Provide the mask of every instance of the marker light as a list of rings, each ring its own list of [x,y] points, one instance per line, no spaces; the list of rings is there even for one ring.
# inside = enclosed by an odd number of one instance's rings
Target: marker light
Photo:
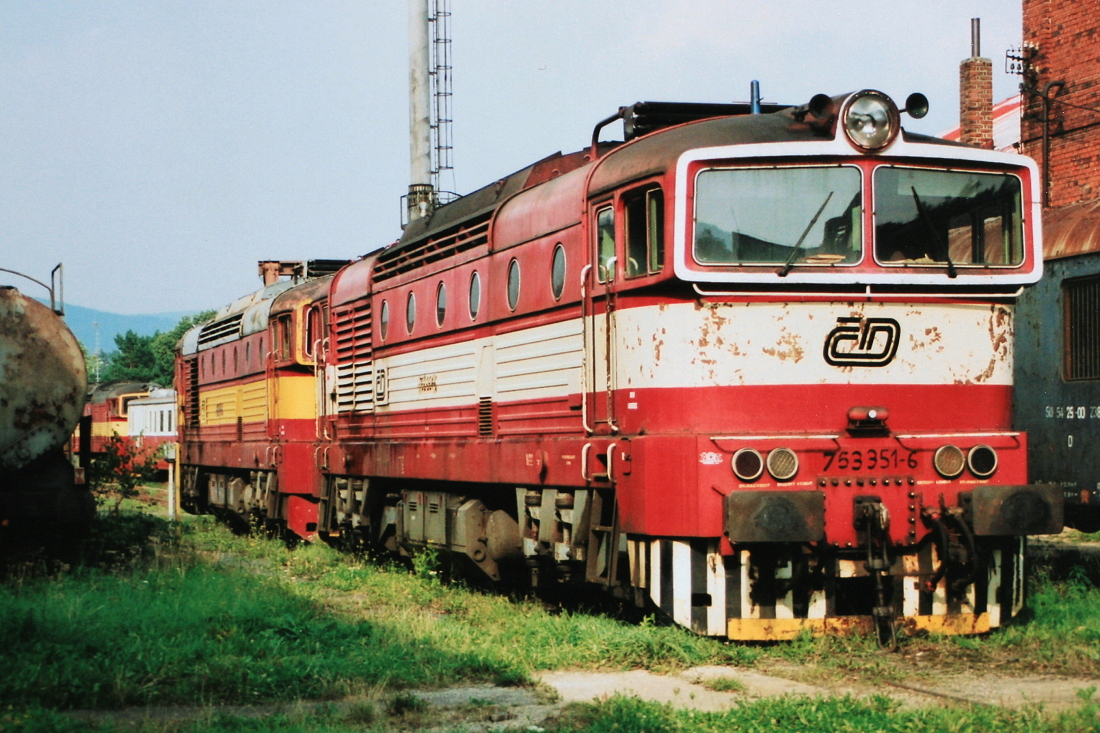
[[[969,450],[967,462],[971,472],[976,478],[987,478],[993,474],[996,470],[998,462],[996,451],[992,447],[985,445],[977,445]]]
[[[761,476],[764,466],[764,461],[760,453],[754,449],[750,448],[742,448],[735,453],[732,460],[732,468],[735,475],[741,480],[746,482],[750,482],[754,481]]]

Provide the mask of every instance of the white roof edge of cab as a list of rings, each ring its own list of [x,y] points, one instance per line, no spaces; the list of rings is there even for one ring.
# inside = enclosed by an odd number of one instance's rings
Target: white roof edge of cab
[[[1013,268],[991,273],[971,274],[961,269],[952,284],[956,286],[965,284],[1029,285],[1038,281],[1043,273],[1040,178],[1037,163],[1027,156],[977,148],[920,141],[905,141],[901,135],[881,151],[868,155],[857,152],[839,133],[835,140],[799,144],[797,151],[800,157],[822,156],[884,158],[894,163],[907,158],[926,161],[940,159],[967,163],[1015,166],[1029,169],[1032,189],[1031,209],[1024,212],[1025,225],[1031,229],[1034,267],[1030,270]],[[688,282],[711,283],[731,282],[772,284],[779,282],[772,269],[758,273],[721,273],[691,269],[686,266],[687,169],[692,162],[714,159],[749,159],[790,155],[793,146],[786,143],[760,143],[690,149],[681,155],[677,164],[673,268],[677,277]],[[899,279],[896,273],[825,273],[792,271],[782,282],[791,285],[803,284],[858,285],[897,284]],[[948,281],[944,274],[907,275],[907,284],[938,285]]]

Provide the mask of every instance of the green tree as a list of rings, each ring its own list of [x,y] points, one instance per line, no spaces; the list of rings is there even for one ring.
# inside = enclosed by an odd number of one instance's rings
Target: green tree
[[[185,316],[168,332],[155,331],[151,336],[142,336],[130,330],[115,337],[116,350],[105,356],[105,365],[101,367],[101,381],[125,381],[150,382],[167,387],[173,385],[175,346],[186,331],[213,318],[215,311],[209,310],[193,315]]]
[[[152,346],[155,336],[142,336],[129,329],[125,334],[116,334],[114,338],[116,349],[110,356],[110,361],[101,373],[101,381],[123,381],[156,382],[156,361]]]
[[[158,331],[153,337],[152,348],[155,360],[156,374],[154,381],[165,386],[169,386],[173,383],[175,350],[179,341],[186,332],[195,326],[212,320],[217,312],[213,310],[208,310],[189,316],[184,316],[174,328],[167,332],[162,333]]]

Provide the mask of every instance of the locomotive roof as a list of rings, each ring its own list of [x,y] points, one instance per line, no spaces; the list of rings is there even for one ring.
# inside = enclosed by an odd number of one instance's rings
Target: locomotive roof
[[[400,240],[379,256],[427,237],[436,235],[460,223],[490,214],[503,201],[520,191],[581,167],[591,161],[590,149],[585,149],[569,154],[555,153],[535,163],[436,209],[428,216],[411,222],[407,225]],[[600,143],[601,153],[608,151],[622,143]]]
[[[127,394],[142,393],[148,393],[160,386],[156,384],[147,382],[123,381],[121,382],[109,382],[90,385],[88,401],[94,404],[101,404],[107,400]]]
[[[1100,198],[1088,201],[1044,211],[1043,218],[1043,233],[1044,259],[1054,259],[1077,255],[1100,252]]]
[[[315,278],[298,284],[281,292],[273,299],[270,309],[271,314],[289,312],[302,303],[309,303],[324,298],[327,294],[334,275],[331,274]]]
[[[835,126],[824,132],[804,121],[805,107],[782,107],[768,114],[736,114],[698,119],[648,131],[626,143],[599,143],[599,155],[587,195],[595,195],[632,180],[666,171],[688,150],[705,147],[782,142],[794,143],[835,139],[838,132]],[[592,163],[590,147],[567,155],[557,153],[437,209],[428,216],[408,223],[399,241],[378,254],[380,263],[396,255],[403,249],[427,238],[436,238],[465,222],[489,217],[498,206],[514,194],[568,172]],[[962,144],[901,130],[904,141],[957,146]],[[647,105],[664,104],[640,102],[620,109],[620,114]],[[741,111],[742,105],[728,105],[729,109]],[[722,105],[697,105],[721,110]]]
[[[836,139],[837,129],[822,131],[799,119],[800,108],[790,107],[771,114],[729,116],[705,119],[661,130],[641,137],[603,157],[592,177],[588,194],[595,195],[628,181],[660,173],[674,167],[681,154],[692,149],[747,144],[809,142]],[[921,142],[946,145],[959,145],[941,139],[903,131],[903,139],[909,142]]]
[[[180,340],[178,347],[182,354],[190,354],[266,329],[269,313],[275,297],[295,286],[294,282],[288,280],[274,283],[222,307],[212,321],[194,327],[186,332]]]

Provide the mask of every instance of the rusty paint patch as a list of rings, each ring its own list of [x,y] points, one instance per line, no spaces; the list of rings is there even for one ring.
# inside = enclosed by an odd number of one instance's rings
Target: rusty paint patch
[[[801,345],[801,339],[799,335],[783,328],[782,334],[775,348],[762,348],[762,352],[767,355],[782,361],[790,360],[796,363],[800,362],[804,356],[804,350]]]

